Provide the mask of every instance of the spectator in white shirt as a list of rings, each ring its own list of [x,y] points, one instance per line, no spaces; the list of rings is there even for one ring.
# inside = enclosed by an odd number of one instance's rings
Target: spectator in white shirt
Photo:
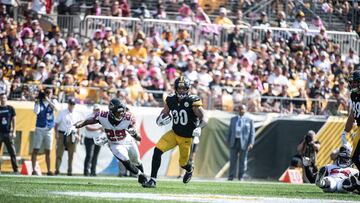
[[[199,79],[198,78],[198,72],[196,70],[196,66],[194,62],[192,61],[191,60],[188,64],[188,68],[187,71],[184,72],[185,77],[189,79],[192,84],[195,80]]]
[[[38,14],[40,14],[45,15],[46,13],[46,1],[44,0],[32,0],[31,6],[31,10]]]
[[[10,93],[10,83],[6,80],[4,79],[3,70],[4,69],[0,69],[0,94],[6,94],[7,97]]]
[[[351,64],[355,65],[359,64],[359,56],[355,54],[354,50],[351,47],[349,50],[349,54],[348,54],[345,59],[345,63],[348,67]]]
[[[247,108],[248,106],[248,111],[251,112],[257,112],[261,110],[261,95],[258,89],[257,90],[258,85],[256,81],[253,81],[251,84],[250,88],[246,91],[245,98]]]
[[[56,168],[55,175],[58,175],[60,171],[59,171],[64,151],[64,150],[68,150],[68,168],[67,175],[72,177],[72,165],[73,157],[76,147],[76,145],[79,140],[78,132],[68,135],[69,129],[71,129],[75,123],[79,120],[74,112],[75,104],[75,99],[71,97],[68,101],[68,108],[61,110],[56,118],[55,127],[57,143],[56,156]]]
[[[199,85],[204,87],[208,87],[210,83],[213,79],[211,75],[208,72],[208,67],[206,65],[202,65],[201,68],[200,72],[198,74],[198,79],[197,79],[199,83]]]
[[[306,31],[309,30],[307,23],[305,21],[305,15],[301,10],[297,15],[296,21],[293,23],[292,28],[301,29]]]
[[[274,69],[274,71],[269,77],[267,81],[268,83],[272,85],[274,91],[280,93],[282,90],[282,86],[288,86],[289,82],[289,80],[283,75],[283,71],[281,67],[280,66],[276,66]]]
[[[331,66],[330,62],[327,58],[328,54],[324,51],[321,51],[320,56],[320,57],[316,62],[315,60],[314,66],[318,68],[318,69],[322,69],[325,73],[329,73],[331,70]]]

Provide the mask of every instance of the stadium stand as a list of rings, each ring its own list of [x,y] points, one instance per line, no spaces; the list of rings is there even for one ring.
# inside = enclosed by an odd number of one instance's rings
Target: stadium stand
[[[318,3],[279,0],[275,1],[239,1],[175,1],[121,1],[94,2],[88,1],[76,1],[70,12],[61,15],[56,5],[50,5],[49,14],[43,15],[28,11],[28,3],[21,4],[13,13],[9,13],[5,6],[0,6],[1,47],[0,52],[3,74],[1,81],[8,90],[8,97],[12,100],[33,100],[39,90],[47,86],[52,86],[59,101],[64,101],[69,97],[75,97],[80,103],[96,103],[105,104],[114,96],[121,98],[136,106],[161,106],[164,96],[171,93],[174,79],[181,74],[186,75],[193,83],[193,91],[203,98],[206,108],[232,111],[233,107],[241,103],[247,104],[252,112],[279,112],[283,113],[336,115],[346,113],[349,94],[347,79],[350,73],[359,66],[360,41],[356,31],[348,30],[343,32],[344,27],[331,25],[359,18],[359,9],[351,6],[353,1],[338,9],[338,1],[323,1]],[[332,18],[324,18],[324,9],[334,14]],[[359,21],[355,20],[346,26],[359,27]],[[213,22],[227,22],[226,14],[231,25],[218,25]],[[341,30],[328,31],[329,27]]]

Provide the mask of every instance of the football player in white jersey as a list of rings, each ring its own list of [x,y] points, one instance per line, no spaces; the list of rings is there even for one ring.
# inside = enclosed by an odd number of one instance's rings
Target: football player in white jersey
[[[352,167],[351,154],[351,147],[347,146],[348,145],[344,145],[340,147],[339,152],[335,161],[335,163],[327,165],[321,168],[320,169],[317,175],[315,183],[319,187],[325,192],[337,192],[342,193],[351,192],[355,190],[356,188],[354,184],[352,179],[359,177],[359,171]]]
[[[106,138],[99,137],[94,139],[96,144],[104,144],[108,142],[109,147],[114,156],[125,166],[127,170],[138,176],[138,182],[142,184],[147,181],[147,179],[143,172],[143,167],[140,158],[139,152],[136,141],[140,141],[142,137],[140,137],[135,129],[135,120],[131,113],[128,110],[125,104],[124,104],[118,99],[112,99],[109,104],[109,111],[101,111],[93,117],[87,119],[79,122],[75,124],[75,128],[80,128],[91,124],[100,123],[105,130]],[[102,141],[106,141],[102,143]]]

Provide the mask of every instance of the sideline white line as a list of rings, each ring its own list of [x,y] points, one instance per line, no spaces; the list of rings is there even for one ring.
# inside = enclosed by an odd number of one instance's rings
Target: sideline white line
[[[5,174],[1,174],[0,177],[14,177],[35,178],[39,178],[60,179],[85,179],[90,181],[91,180],[136,180],[136,178],[134,177],[123,177],[109,176],[105,176],[87,177],[79,175],[80,176],[68,176],[64,175],[54,176],[25,176],[21,175]],[[260,184],[258,183],[265,184],[275,185],[284,184],[289,184],[287,183],[272,181],[252,180],[239,181],[233,180],[235,181],[228,181],[227,178],[218,178],[214,179],[208,178],[201,178],[193,177],[191,181],[192,182],[210,182],[208,183],[214,182],[218,182],[223,183],[221,182],[232,184],[246,183],[247,184]],[[182,179],[165,177],[160,177],[158,179],[160,183],[163,181],[178,182],[182,182]],[[297,185],[301,186],[302,185],[307,186],[305,185],[310,185],[312,184],[305,183],[303,184],[291,184],[293,185]]]
[[[355,201],[334,200],[314,199],[306,199],[284,198],[276,198],[258,197],[227,195],[198,194],[191,195],[187,194],[163,194],[141,193],[122,193],[100,192],[52,192],[51,194],[72,196],[81,197],[99,198],[114,199],[131,199],[154,200],[172,201],[193,202],[199,202],[222,203],[278,203],[329,203],[327,202],[336,203],[341,203],[343,202],[350,203]]]

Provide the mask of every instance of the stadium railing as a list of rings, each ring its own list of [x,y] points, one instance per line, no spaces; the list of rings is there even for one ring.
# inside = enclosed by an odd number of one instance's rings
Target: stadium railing
[[[106,93],[110,98],[115,97],[119,97],[117,92],[125,92],[130,93],[125,89],[114,89],[94,87],[78,86],[55,85],[35,84],[17,84],[17,90],[21,89],[23,91],[19,91],[10,93],[9,100],[22,101],[35,101],[40,90],[46,87],[50,87],[53,88],[58,101],[62,103],[66,102],[68,97],[75,97],[79,103],[92,104],[96,103],[103,104],[107,104],[108,101],[101,97],[101,93]],[[335,106],[339,104],[339,100],[329,99],[298,98],[275,96],[261,96],[261,100],[272,100],[277,106],[270,109],[263,108],[256,111],[263,112],[274,112],[287,114],[300,113],[310,113],[318,115],[319,114],[334,115],[334,111],[338,115],[346,115],[346,110],[341,111],[326,109],[332,102]],[[229,94],[225,96],[221,94],[217,94],[213,91],[205,90],[202,88],[197,88],[199,96],[202,98],[205,109],[214,110],[214,109],[231,112],[238,104],[233,101],[232,96]],[[143,92],[154,95],[157,94],[156,99],[159,106],[163,105],[164,98],[172,92],[157,90],[149,90],[143,89]],[[286,110],[291,103],[294,106],[293,111],[289,112]],[[89,100],[90,91],[92,91],[91,99]],[[137,105],[139,101],[132,101]],[[151,106],[149,101],[146,106]]]
[[[222,26],[214,24],[187,22],[168,20],[145,19],[121,17],[95,16],[90,15],[85,17],[83,26],[80,26],[80,35],[92,38],[95,31],[103,26],[110,26],[114,30],[122,26],[129,34],[133,34],[139,28],[147,34],[149,33],[149,28],[153,26],[156,27],[157,31],[161,33],[163,30],[167,29],[172,31],[174,36],[176,36],[177,32],[180,28],[187,30],[194,44],[199,46],[205,40],[209,40],[212,45],[217,45],[219,46],[227,42],[228,36],[235,26]],[[290,37],[292,32],[296,32],[302,34],[303,36],[304,43],[308,45],[313,41],[315,35],[319,33],[319,30],[311,30],[305,31],[300,29],[254,26],[250,28],[245,26],[239,26],[246,34],[252,37],[248,39],[253,39],[254,36],[259,36],[261,40],[267,30],[273,31],[273,37],[276,39],[281,37],[287,39]],[[360,41],[359,36],[355,33],[332,31],[325,31],[330,41],[340,44],[340,49],[342,54],[347,54],[350,47],[353,48],[356,53],[360,53]]]
[[[88,15],[84,19],[79,31],[81,36],[86,36],[84,37],[92,38],[96,30],[105,27],[111,27],[113,31],[114,31],[119,28],[124,28],[129,34],[133,34],[136,30],[140,24],[141,20],[139,18],[123,17],[100,16],[98,16]]]

